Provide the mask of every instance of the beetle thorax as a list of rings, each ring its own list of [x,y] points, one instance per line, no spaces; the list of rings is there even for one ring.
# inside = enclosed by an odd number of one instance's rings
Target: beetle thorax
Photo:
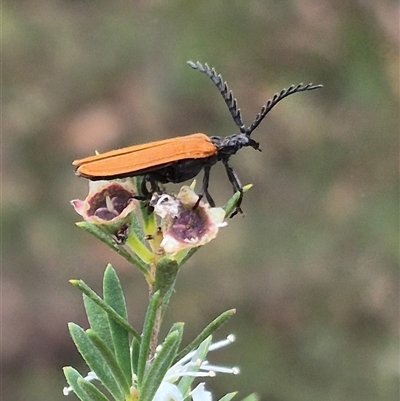
[[[259,143],[255,141],[245,134],[244,133],[240,133],[224,137],[220,137],[214,136],[210,138],[212,142],[216,147],[218,151],[219,158],[224,158],[229,157],[235,154],[240,148],[250,146],[257,150],[259,147]]]

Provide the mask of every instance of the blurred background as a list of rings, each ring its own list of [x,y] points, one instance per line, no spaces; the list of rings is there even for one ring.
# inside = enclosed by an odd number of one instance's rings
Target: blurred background
[[[223,74],[237,98],[246,123],[250,124],[268,98],[283,88],[301,82],[324,83],[323,90],[295,95],[280,103],[253,134],[264,152],[243,149],[231,161],[243,184],[254,183],[254,187],[244,198],[245,217],[232,218],[216,239],[198,252],[181,273],[165,322],[186,321],[185,344],[217,315],[227,309],[237,307],[237,314],[218,334],[221,338],[232,331],[237,337],[236,343],[212,356],[211,361],[241,368],[240,376],[220,376],[206,382],[216,397],[237,389],[243,397],[254,390],[262,401],[337,400],[399,400],[398,190],[399,74],[399,2],[392,0],[340,1],[336,0],[160,1],[16,0],[2,2],[3,41],[2,262],[2,400],[64,401],[62,366],[71,365],[86,373],[86,369],[69,336],[66,323],[73,321],[87,328],[80,294],[67,280],[80,277],[100,293],[104,267],[111,261],[124,284],[133,326],[141,328],[148,293],[143,278],[127,262],[73,224],[80,219],[68,202],[87,195],[87,180],[75,177],[71,162],[77,158],[123,146],[197,132],[223,136],[237,132],[224,103],[208,78],[186,66],[187,59],[207,62]],[[221,164],[212,169],[210,190],[218,205],[224,204],[232,192]]]

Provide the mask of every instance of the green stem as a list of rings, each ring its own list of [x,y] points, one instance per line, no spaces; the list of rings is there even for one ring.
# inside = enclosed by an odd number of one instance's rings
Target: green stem
[[[154,256],[152,252],[148,249],[146,247],[139,239],[136,235],[132,229],[129,234],[127,239],[126,244],[143,262],[147,264],[151,264],[153,262]]]

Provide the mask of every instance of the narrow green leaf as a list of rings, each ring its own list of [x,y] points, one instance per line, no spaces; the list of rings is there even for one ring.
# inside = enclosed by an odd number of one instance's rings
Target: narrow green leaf
[[[127,379],[124,373],[115,356],[112,352],[99,336],[92,330],[88,329],[86,333],[88,337],[96,347],[103,357],[106,363],[119,385],[124,390],[125,394],[129,393],[130,383],[130,378]],[[129,349],[126,351],[129,357]]]
[[[184,323],[182,322],[177,322],[173,324],[170,329],[167,336],[175,331],[179,331],[183,330]]]
[[[186,372],[198,372],[201,364],[206,358],[212,340],[212,336],[210,336],[202,342],[196,351],[193,355],[191,359],[191,364],[187,367]],[[180,391],[184,398],[188,396],[193,382],[195,378],[194,376],[186,376],[181,378],[179,382],[178,387]]]
[[[100,381],[104,386],[116,400],[125,400],[123,389],[119,385],[110,368],[99,350],[96,348],[83,329],[74,323],[69,323],[69,330],[74,342],[83,358],[86,362],[91,370],[96,374]]]
[[[90,298],[87,295],[83,294],[83,299],[86,312],[90,326],[100,337],[107,344],[113,349],[113,346],[109,322],[109,318],[106,312]]]
[[[144,235],[142,227],[139,221],[139,219],[136,213],[131,213],[131,228],[129,229],[133,230],[137,238],[143,243],[144,243]],[[142,203],[140,203],[140,207],[142,207]]]
[[[178,353],[175,362],[182,358],[191,351],[197,347],[207,338],[211,335],[232,317],[236,312],[235,308],[230,310],[226,311],[221,314],[202,330],[202,331],[191,343]]]
[[[161,298],[163,298],[173,285],[174,285],[178,271],[178,263],[174,260],[167,257],[163,257],[157,264],[156,268],[155,283],[155,288],[160,291]]]
[[[155,288],[160,291],[162,302],[162,317],[164,314],[166,309],[169,304],[170,298],[173,292],[176,279],[179,269],[178,264],[176,260],[170,259],[168,257],[164,257],[157,263],[155,279]]]
[[[149,269],[147,265],[139,258],[135,255],[130,254],[123,246],[118,244],[113,237],[113,236],[99,226],[94,224],[89,223],[85,221],[77,222],[76,225],[91,234],[104,243],[117,253],[124,258],[130,263],[138,267],[141,272],[145,275],[149,275]]]
[[[128,319],[125,299],[119,279],[113,267],[109,264],[105,271],[103,283],[103,289],[104,301],[126,321]],[[130,381],[132,376],[131,373],[130,354],[129,345],[129,334],[127,330],[110,317],[109,318],[109,325],[111,333],[114,352],[119,365],[124,373],[127,380]]]
[[[78,380],[82,379],[83,380],[84,380],[80,373],[73,368],[69,366],[63,368],[63,371],[67,381],[69,385],[73,390],[73,391],[76,395],[81,401],[93,401],[81,387],[79,384]]]
[[[175,259],[177,260],[179,267],[180,267],[186,263],[201,247],[201,246],[197,247],[194,247],[186,249],[180,251],[175,255]]]
[[[223,208],[225,211],[225,217],[229,217],[234,210],[239,200],[240,196],[240,192],[238,190],[228,201],[224,206]],[[247,192],[251,189],[253,185],[251,184],[247,184],[242,188],[243,192],[243,194]]]
[[[139,387],[142,382],[145,370],[147,360],[149,353],[149,348],[154,326],[158,308],[160,300],[160,293],[157,291],[153,296],[150,301],[146,314],[143,329],[143,333],[140,348],[138,363],[137,368],[137,373]]]
[[[108,315],[110,317],[140,341],[141,337],[139,333],[124,319],[100,297],[88,286],[81,280],[70,280],[70,282],[73,286],[77,288],[91,299],[105,311]]]
[[[161,349],[154,360],[152,361],[149,369],[140,388],[140,401],[149,401],[153,400],[155,394],[168,370],[171,366],[182,338],[183,328],[183,324],[180,324],[180,328],[170,333],[162,344]]]
[[[131,344],[131,363],[132,373],[136,375],[137,375],[138,365],[139,356],[140,348],[140,344],[136,338],[133,338]]]
[[[80,386],[85,393],[89,396],[91,400],[96,401],[109,401],[109,399],[95,386],[91,383],[83,379],[79,378],[78,381],[79,386]]]
[[[233,399],[237,393],[238,392],[233,392],[229,393],[222,397],[219,401],[229,401]]]
[[[257,394],[253,393],[245,397],[242,401],[259,401],[259,396],[258,398]]]

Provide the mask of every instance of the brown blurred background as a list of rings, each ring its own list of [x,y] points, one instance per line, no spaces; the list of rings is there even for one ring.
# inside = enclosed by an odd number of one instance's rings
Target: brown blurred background
[[[62,366],[71,365],[87,372],[68,334],[67,322],[74,321],[86,327],[81,297],[67,279],[82,278],[99,292],[106,262],[113,262],[126,290],[132,324],[140,329],[146,305],[146,286],[141,276],[122,259],[73,224],[79,220],[68,200],[86,197],[87,181],[75,177],[71,161],[98,151],[196,132],[224,136],[237,131],[217,90],[205,76],[188,68],[186,60],[200,60],[216,67],[233,89],[248,125],[267,99],[284,87],[301,82],[324,83],[324,90],[293,96],[279,104],[252,136],[261,143],[262,154],[246,148],[231,160],[243,183],[255,184],[244,200],[245,218],[235,217],[215,240],[197,253],[180,275],[166,322],[186,321],[185,343],[216,315],[235,306],[238,314],[218,334],[236,333],[237,343],[213,356],[212,361],[241,367],[241,376],[211,378],[207,384],[217,396],[238,389],[242,397],[255,390],[263,401],[354,401],[399,400],[398,297],[398,197],[397,169],[399,114],[398,2],[393,0],[338,1],[332,0],[260,1],[132,1],[34,0],[3,2],[3,122],[2,199],[3,203],[2,244],[2,400],[64,400]],[[212,170],[211,193],[221,206],[232,193],[222,166]]]

